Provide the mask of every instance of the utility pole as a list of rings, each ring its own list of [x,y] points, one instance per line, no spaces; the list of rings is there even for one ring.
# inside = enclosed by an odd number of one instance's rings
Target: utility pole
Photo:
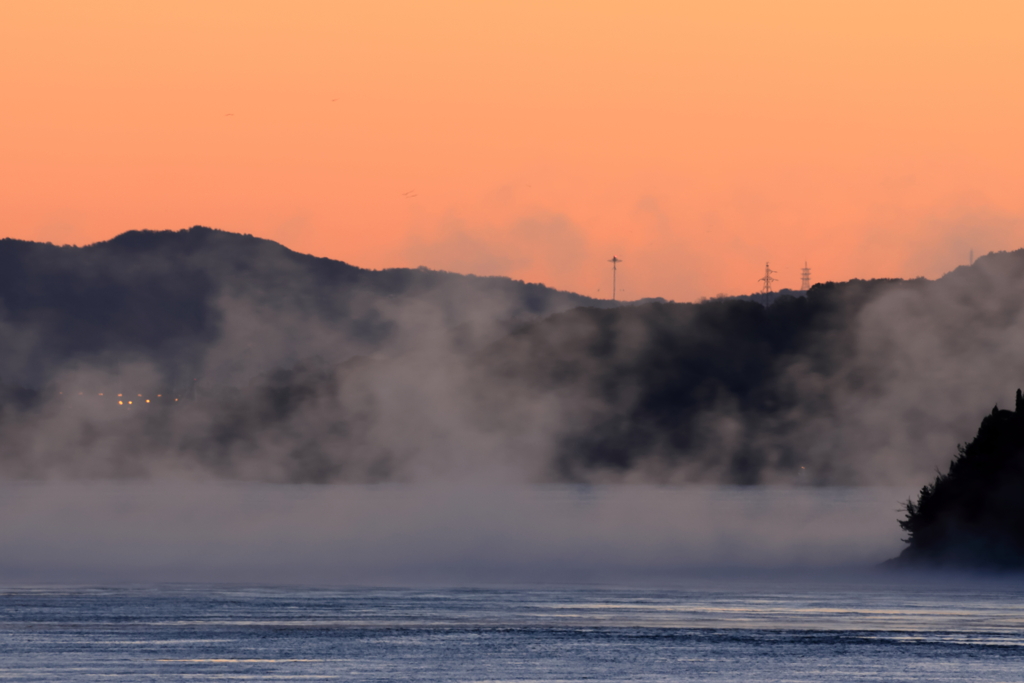
[[[616,302],[617,282],[617,264],[623,261],[616,256],[612,256],[614,257],[608,261],[613,264],[613,295],[612,300]]]
[[[773,292],[771,284],[777,281],[777,279],[772,277],[773,273],[777,272],[770,269],[770,265],[766,261],[765,273],[764,277],[758,280],[763,283],[762,294],[764,298],[764,304],[766,308],[770,303],[770,297]]]
[[[810,269],[805,260],[805,264],[801,272],[801,291],[805,292],[810,289]]]

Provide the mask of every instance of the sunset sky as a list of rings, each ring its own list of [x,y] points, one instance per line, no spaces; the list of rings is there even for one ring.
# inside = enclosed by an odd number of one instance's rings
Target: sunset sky
[[[610,296],[610,257],[619,256],[622,298],[661,296],[677,300],[753,292],[768,260],[781,285],[796,288],[806,259],[816,281],[874,277],[936,277],[985,252],[1024,246],[1024,2],[870,0],[647,2],[470,1],[367,2],[64,2],[4,0],[0,19],[0,236],[79,245],[104,240],[130,229],[180,229],[197,224],[274,239],[293,249],[372,268],[412,266],[515,277],[595,296]]]

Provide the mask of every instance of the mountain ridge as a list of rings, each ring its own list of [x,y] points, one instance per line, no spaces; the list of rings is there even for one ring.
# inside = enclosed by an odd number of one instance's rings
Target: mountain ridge
[[[985,256],[936,280],[862,280],[814,285],[803,297],[779,296],[767,306],[740,298],[688,303],[603,301],[498,277],[465,276],[422,269],[363,270],[344,262],[296,253],[274,242],[203,228],[174,232],[135,231],[83,248],[0,241],[0,471],[27,477],[69,472],[93,476],[140,476],[179,468],[212,476],[300,482],[402,480],[488,471],[533,481],[852,485],[916,481],[939,462],[949,443],[963,440],[979,418],[974,408],[1024,377],[1024,250]]]
[[[299,310],[324,324],[343,327],[356,352],[364,352],[386,339],[390,331],[367,299],[428,298],[472,302],[475,293],[501,299],[506,308],[493,314],[507,323],[580,305],[601,306],[620,305],[501,276],[472,276],[425,269],[362,269],[341,261],[296,252],[270,240],[197,226],[179,231],[128,231],[109,240],[79,247],[6,239],[0,240],[0,304],[5,322],[28,331],[35,353],[22,349],[28,371],[19,374],[13,367],[0,365],[0,377],[39,387],[46,382],[46,368],[83,358],[97,363],[101,356],[178,357],[183,368],[175,369],[165,362],[165,372],[183,377],[198,372],[203,348],[215,341],[224,322],[218,301],[227,297],[267,308]],[[456,303],[443,308],[455,325],[461,320]]]

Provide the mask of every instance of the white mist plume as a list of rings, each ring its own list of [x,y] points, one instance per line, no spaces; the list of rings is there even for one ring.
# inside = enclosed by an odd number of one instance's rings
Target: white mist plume
[[[818,340],[835,364],[825,370],[806,358],[787,359],[779,389],[794,397],[794,408],[754,424],[738,408],[738,397],[721,396],[714,409],[696,416],[697,440],[691,452],[675,453],[667,443],[656,443],[626,471],[559,469],[559,451],[566,438],[637,400],[638,390],[627,377],[616,386],[617,404],[609,405],[586,379],[599,377],[602,360],[583,354],[595,332],[584,324],[562,332],[545,343],[581,351],[575,365],[559,370],[585,378],[580,383],[536,385],[480,370],[480,353],[509,332],[522,303],[462,280],[415,296],[393,297],[362,293],[349,300],[347,314],[334,323],[295,304],[281,280],[252,298],[227,290],[217,302],[221,334],[195,370],[196,383],[167,388],[162,369],[142,360],[104,358],[67,367],[53,383],[65,392],[28,411],[9,409],[0,417],[0,474],[10,477],[222,477],[281,482],[477,481],[506,482],[552,481],[568,474],[580,480],[672,483],[728,481],[727,464],[752,445],[763,455],[760,481],[918,485],[955,454],[955,445],[971,438],[981,417],[998,401],[1007,402],[1024,380],[1024,281],[1010,256],[995,255],[933,283],[919,282],[884,290],[859,310],[844,332]],[[617,323],[619,357],[642,355],[652,331],[621,318]],[[116,406],[112,393],[179,398],[172,407]],[[774,466],[783,453],[795,453],[807,473],[802,480]],[[31,329],[5,338],[10,354],[31,354]]]
[[[799,397],[799,407],[785,418],[793,426],[792,439],[816,466],[829,469],[848,482],[922,482],[956,455],[956,445],[972,439],[981,420],[996,403],[1006,408],[1024,381],[1024,275],[1018,269],[1019,260],[1003,253],[979,260],[972,269],[962,268],[933,283],[923,282],[886,291],[860,310],[840,371],[826,375],[804,362],[792,364],[786,378]]]
[[[235,483],[79,482],[0,484],[0,582],[142,582],[165,581],[398,585],[546,582],[595,583],[675,582],[703,572],[719,577],[724,570],[865,569],[899,551],[899,533],[891,512],[904,491],[889,489],[590,487],[405,486],[291,486]]]

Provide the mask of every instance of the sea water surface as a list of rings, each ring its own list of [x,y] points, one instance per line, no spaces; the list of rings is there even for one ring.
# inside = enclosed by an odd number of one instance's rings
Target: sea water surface
[[[216,680],[493,681],[1024,681],[1024,590],[1004,581],[972,587],[928,581],[829,583],[802,586],[796,581],[703,580],[690,588],[338,589],[178,586],[115,588],[8,588],[0,596],[0,681]]]

